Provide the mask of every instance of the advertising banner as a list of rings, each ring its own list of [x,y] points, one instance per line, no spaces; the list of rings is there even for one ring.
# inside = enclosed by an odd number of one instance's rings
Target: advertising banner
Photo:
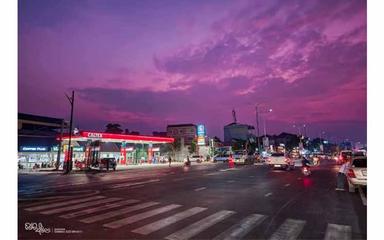
[[[206,136],[205,126],[201,124],[200,124],[198,125],[197,126],[197,136],[198,136],[197,140],[197,144],[201,146],[201,145],[205,145],[205,134]]]

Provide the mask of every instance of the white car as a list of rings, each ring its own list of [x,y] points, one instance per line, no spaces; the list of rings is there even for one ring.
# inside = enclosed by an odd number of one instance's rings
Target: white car
[[[200,163],[204,161],[204,157],[201,155],[193,155],[190,157],[190,161],[193,162],[195,162]]]
[[[214,162],[228,162],[229,158],[229,154],[218,154],[214,156],[213,161]]]
[[[241,150],[237,151],[236,150],[233,154],[234,163],[237,164],[253,164],[255,161],[255,155],[250,153],[247,153],[247,151]]]
[[[290,158],[286,157],[284,153],[271,153],[273,154],[269,157],[268,158],[266,162],[270,167],[275,168],[282,168],[288,170],[289,170],[294,168],[294,164],[292,160]]]
[[[367,186],[367,157],[362,156],[364,157],[354,157],[352,160],[350,168],[349,168],[347,173],[347,177],[349,188],[349,192],[355,192],[355,189],[360,186]]]

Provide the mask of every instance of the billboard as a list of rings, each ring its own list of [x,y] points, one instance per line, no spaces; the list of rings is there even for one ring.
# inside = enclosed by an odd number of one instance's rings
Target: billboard
[[[205,141],[205,134],[206,136],[205,126],[201,124],[197,125],[197,144],[201,146],[206,144]]]

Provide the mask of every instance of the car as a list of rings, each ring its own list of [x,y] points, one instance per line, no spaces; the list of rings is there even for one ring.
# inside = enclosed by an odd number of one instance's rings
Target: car
[[[352,151],[348,150],[344,150],[340,152],[339,155],[338,160],[336,162],[337,164],[341,164],[346,161],[352,159],[352,155],[353,155]]]
[[[347,173],[347,180],[348,182],[349,192],[354,192],[357,187],[363,186],[367,186],[367,157],[365,156],[357,156],[359,157],[354,157],[351,162],[351,165]]]
[[[229,154],[225,153],[226,154],[218,154],[213,157],[213,162],[228,162],[229,158]]]
[[[290,170],[294,168],[294,164],[292,160],[283,153],[272,153],[270,157],[269,156],[266,162],[271,168],[281,168],[286,170]]]
[[[233,155],[234,163],[237,164],[253,164],[255,161],[255,155],[253,153],[245,151],[246,150],[237,150],[239,151],[234,151]]]
[[[113,169],[115,172],[117,164],[117,163],[115,158],[101,158],[99,162],[98,166],[100,170],[104,168],[108,169],[106,170]]]
[[[193,155],[189,158],[191,162],[195,162],[200,163],[204,161],[204,157],[201,155]]]

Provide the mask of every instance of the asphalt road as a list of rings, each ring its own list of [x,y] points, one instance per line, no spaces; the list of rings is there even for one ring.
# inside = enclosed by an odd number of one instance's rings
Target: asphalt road
[[[20,239],[201,239],[366,239],[367,235],[365,191],[353,193],[335,191],[335,185],[337,166],[325,163],[321,166],[312,168],[312,174],[309,178],[302,175],[299,168],[289,171],[272,170],[263,165],[239,166],[231,168],[226,164],[215,164],[193,165],[188,168],[180,166],[98,173],[65,175],[55,174],[37,174],[19,175],[19,226],[18,230]]]

